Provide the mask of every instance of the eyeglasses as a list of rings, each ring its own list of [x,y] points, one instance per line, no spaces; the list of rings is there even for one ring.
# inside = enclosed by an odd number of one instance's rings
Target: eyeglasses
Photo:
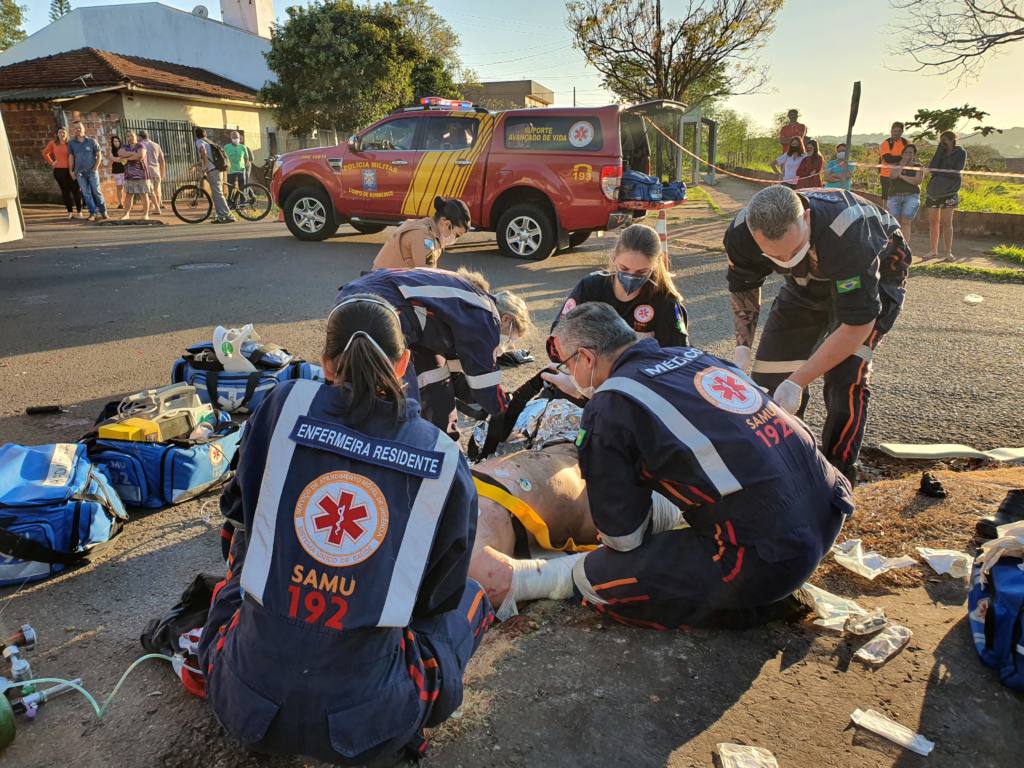
[[[569,366],[584,348],[580,346],[571,356],[564,360],[561,359],[555,345],[555,336],[550,336],[547,341],[546,348],[549,360],[554,363],[558,372],[564,374],[572,374]]]

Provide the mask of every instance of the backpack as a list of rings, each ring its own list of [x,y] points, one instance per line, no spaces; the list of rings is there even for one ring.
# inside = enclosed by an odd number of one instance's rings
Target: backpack
[[[211,404],[217,409],[232,413],[251,413],[262,401],[268,392],[280,382],[293,379],[307,379],[320,382],[324,380],[321,368],[291,355],[285,350],[275,345],[250,342],[243,345],[241,352],[257,370],[250,373],[225,372],[215,353],[212,342],[203,342],[187,348],[186,353],[172,365],[171,383],[187,383],[195,387],[202,402]]]
[[[206,142],[210,152],[210,160],[218,171],[225,171],[229,168],[228,160],[223,148],[218,144],[206,138]]]
[[[127,517],[123,504],[103,474],[87,459],[85,445],[63,443],[37,446],[0,445],[0,586],[44,579],[84,560],[95,547],[117,535]]]
[[[1002,683],[1013,690],[1024,691],[1024,569],[1024,562],[1019,558],[1004,556],[993,565],[984,584],[982,579],[980,559],[976,561],[972,571],[968,599],[969,623],[976,649],[982,662],[998,672]]]

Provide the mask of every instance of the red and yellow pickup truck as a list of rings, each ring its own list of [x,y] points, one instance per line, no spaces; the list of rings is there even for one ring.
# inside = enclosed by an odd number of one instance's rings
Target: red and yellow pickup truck
[[[432,214],[435,195],[458,197],[468,203],[474,230],[495,231],[499,248],[506,256],[542,260],[557,250],[580,245],[592,232],[619,228],[640,214],[619,203],[619,186],[624,168],[648,172],[651,154],[642,117],[624,107],[520,109],[495,113],[469,104],[430,97],[415,107],[400,109],[352,137],[345,145],[296,151],[283,155],[276,164],[270,189],[292,234],[303,240],[322,240],[332,235],[345,221],[362,233],[373,233],[404,220]]]

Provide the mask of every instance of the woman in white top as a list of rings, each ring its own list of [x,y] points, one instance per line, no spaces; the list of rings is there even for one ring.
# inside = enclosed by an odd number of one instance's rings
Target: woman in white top
[[[771,165],[773,171],[779,176],[781,183],[795,188],[797,184],[798,170],[801,162],[807,154],[802,137],[796,136],[789,140],[789,149],[774,160]]]

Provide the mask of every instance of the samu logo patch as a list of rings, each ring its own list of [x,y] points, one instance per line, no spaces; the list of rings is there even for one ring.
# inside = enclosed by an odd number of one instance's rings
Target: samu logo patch
[[[859,276],[834,281],[838,294],[845,294],[857,290],[861,288],[861,280]]]

